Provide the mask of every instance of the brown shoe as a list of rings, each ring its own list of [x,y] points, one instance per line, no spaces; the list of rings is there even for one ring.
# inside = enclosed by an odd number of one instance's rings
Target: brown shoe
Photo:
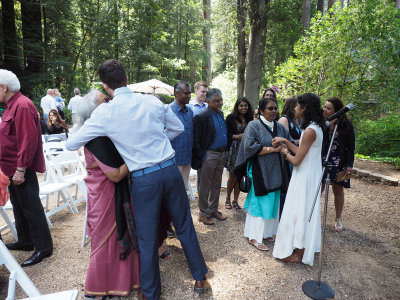
[[[197,293],[203,293],[207,290],[211,288],[211,286],[207,279],[202,279],[204,280],[196,281],[195,282],[194,287],[194,291]]]
[[[214,223],[210,218],[200,215],[199,216],[198,220],[206,225],[214,225]]]
[[[214,218],[220,221],[223,221],[227,219],[228,218],[221,213],[222,212],[216,211],[211,214],[211,218]]]

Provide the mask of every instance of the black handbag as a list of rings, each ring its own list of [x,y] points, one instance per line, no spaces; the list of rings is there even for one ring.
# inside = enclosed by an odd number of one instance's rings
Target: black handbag
[[[248,169],[247,167],[246,173],[247,174],[243,175],[239,183],[239,188],[241,192],[248,193],[250,191],[252,183],[252,179],[251,178],[248,174]]]

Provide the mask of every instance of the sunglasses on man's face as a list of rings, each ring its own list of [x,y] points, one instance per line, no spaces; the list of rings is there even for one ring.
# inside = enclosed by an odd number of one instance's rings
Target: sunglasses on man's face
[[[276,107],[267,107],[267,110],[272,111],[276,111],[279,109]]]

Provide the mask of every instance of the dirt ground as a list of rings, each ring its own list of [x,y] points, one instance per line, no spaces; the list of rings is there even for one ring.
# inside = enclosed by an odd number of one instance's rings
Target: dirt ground
[[[346,198],[343,216],[344,231],[340,233],[333,232],[334,212],[332,191],[329,198],[327,223],[326,246],[323,258],[322,280],[330,285],[335,292],[335,299],[399,299],[400,291],[400,187],[386,186],[352,178],[352,188],[346,191]],[[243,236],[243,232],[245,217],[244,213],[223,209],[226,190],[222,188],[220,200],[220,210],[228,215],[228,219],[213,226],[205,226],[197,221],[198,213],[197,201],[191,201],[192,215],[202,250],[209,269],[208,277],[213,289],[200,297],[193,292],[193,280],[187,267],[180,243],[175,239],[166,240],[168,250],[173,256],[172,260],[160,262],[162,282],[162,299],[309,299],[302,291],[302,285],[305,281],[316,279],[318,271],[318,254],[312,267],[301,264],[282,263],[272,257],[273,243],[267,243],[270,252],[261,252],[250,245]],[[51,230],[54,242],[54,254],[39,264],[24,269],[28,275],[43,294],[72,289],[79,289],[79,299],[83,299],[83,290],[89,255],[89,247],[82,248],[81,243],[84,214],[84,204],[80,204],[78,214],[70,214],[65,210],[52,216],[53,226]],[[400,176],[400,172],[393,167],[381,163],[357,162],[354,166],[394,177]],[[0,299],[5,299],[7,292],[8,274],[3,265],[0,270]],[[30,253],[14,251],[13,255],[19,263],[28,257]],[[4,242],[10,242],[14,239],[8,230],[3,233]],[[16,294],[17,298],[26,297],[19,285]],[[121,299],[137,299],[136,292],[132,292],[131,297]],[[242,206],[245,198],[242,194],[239,201]]]

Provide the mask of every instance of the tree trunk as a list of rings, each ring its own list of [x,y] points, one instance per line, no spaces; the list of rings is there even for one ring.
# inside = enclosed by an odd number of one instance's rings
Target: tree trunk
[[[237,98],[243,97],[245,84],[246,59],[246,38],[245,34],[246,14],[246,4],[247,0],[237,0],[237,19],[238,23],[237,28],[238,35],[237,37],[238,41],[237,64]]]
[[[249,37],[249,47],[246,71],[245,92],[245,96],[255,108],[258,104],[262,70],[264,62],[264,57],[266,37],[266,28],[268,16],[268,8],[269,0],[254,0],[249,3],[250,34]]]
[[[210,23],[209,25],[210,18],[211,0],[203,0],[203,14],[204,24],[205,22],[203,29],[203,48],[204,52],[203,61],[203,80],[209,83],[211,82],[211,44]]]
[[[310,14],[311,0],[302,0],[302,21],[303,29],[303,33],[304,35],[305,31],[309,30],[310,26]]]
[[[43,21],[43,25],[44,43],[44,57],[45,61],[48,57],[49,55],[49,34],[47,18],[46,10],[45,6],[42,7]]]
[[[317,10],[321,12],[322,15],[324,15],[324,0],[318,0],[317,5]]]
[[[400,9],[400,0],[396,0],[396,8],[399,9]]]
[[[328,5],[327,10],[328,10],[335,4],[336,0],[328,0]]]
[[[25,69],[30,72],[36,73],[40,73],[43,56],[42,32],[41,21],[41,15],[40,0],[20,0],[21,4],[22,29],[23,37],[24,63]]]
[[[2,14],[2,27],[3,39],[4,51],[3,49],[4,57],[4,68],[8,69],[18,75],[20,70],[18,59],[18,51],[16,29],[15,25],[15,21],[14,0],[1,0]]]

